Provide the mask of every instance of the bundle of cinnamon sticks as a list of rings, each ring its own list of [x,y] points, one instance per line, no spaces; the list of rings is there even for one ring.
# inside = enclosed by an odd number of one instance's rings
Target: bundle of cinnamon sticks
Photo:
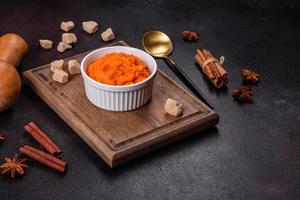
[[[201,68],[203,72],[209,79],[213,84],[215,87],[220,88],[228,83],[227,73],[223,67],[222,66],[222,65],[224,61],[224,57],[221,57],[218,61],[208,50],[204,49],[203,50],[197,49],[197,52],[195,56],[195,60]]]
[[[19,149],[21,153],[49,167],[61,172],[64,172],[67,166],[66,162],[56,157],[61,157],[62,155],[62,151],[38,126],[32,122],[28,123],[24,128],[28,134],[32,136],[45,150],[49,152],[50,153],[47,153],[33,147],[26,145],[24,147],[20,147]]]

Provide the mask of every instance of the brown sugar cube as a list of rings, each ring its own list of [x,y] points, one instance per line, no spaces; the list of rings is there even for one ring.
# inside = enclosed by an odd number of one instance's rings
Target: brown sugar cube
[[[77,42],[77,38],[75,34],[73,33],[63,33],[62,36],[62,42],[66,43],[67,44],[73,44]]]
[[[111,28],[109,28],[105,30],[101,35],[102,40],[106,42],[109,41],[113,40],[114,38],[115,40],[115,36]]]
[[[83,30],[90,34],[95,33],[98,29],[98,23],[94,21],[85,21],[87,22],[82,22],[82,24]]]
[[[60,42],[57,47],[57,51],[61,52],[61,53],[67,50],[67,49],[71,49],[72,47],[72,46],[63,42]]]
[[[71,30],[75,27],[75,23],[72,21],[67,21],[65,22],[61,22],[61,28],[60,26],[61,30],[62,30],[67,32]]]
[[[39,42],[41,47],[45,49],[51,49],[53,45],[53,42],[50,40],[44,39],[40,39]]]
[[[178,116],[182,114],[183,110],[183,105],[177,102],[177,101],[170,98],[168,98],[164,106],[164,110],[169,114],[174,116]]]
[[[54,61],[50,63],[50,68],[52,72],[55,72],[57,70],[62,70],[63,68],[64,60],[62,59],[58,60],[54,60]]]
[[[70,74],[73,75],[82,73],[80,71],[80,63],[76,60],[69,60],[68,63],[68,69]]]
[[[53,74],[53,75],[52,77],[54,81],[61,83],[66,83],[68,80],[68,73],[64,72],[66,71],[60,70],[56,70]]]

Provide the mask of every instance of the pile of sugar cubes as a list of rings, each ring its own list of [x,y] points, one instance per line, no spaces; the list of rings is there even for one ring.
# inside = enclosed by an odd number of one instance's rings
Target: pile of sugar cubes
[[[61,24],[60,29],[65,32],[63,33],[62,34],[61,40],[58,44],[56,48],[58,52],[62,53],[69,49],[72,49],[73,45],[78,41],[77,37],[74,33],[70,33],[70,31],[74,30],[76,24],[72,21],[62,21]],[[89,34],[93,34],[97,32],[99,28],[98,22],[94,21],[85,21],[83,22],[82,23],[82,27],[85,32]],[[111,28],[107,28],[104,32],[101,33],[101,37],[104,42],[108,42],[115,39],[115,36],[113,31]],[[41,39],[39,40],[40,46],[41,48],[46,49],[51,49],[53,46],[53,41],[52,41],[48,39]]]
[[[67,83],[69,79],[69,74],[72,75],[80,74],[80,64],[77,60],[73,59],[72,59],[67,62],[68,70],[67,69],[68,73],[64,70],[64,65],[65,61],[62,59],[58,60],[56,60],[52,62],[51,61],[50,68],[51,72],[53,72],[53,73],[52,77],[54,81],[61,83]]]

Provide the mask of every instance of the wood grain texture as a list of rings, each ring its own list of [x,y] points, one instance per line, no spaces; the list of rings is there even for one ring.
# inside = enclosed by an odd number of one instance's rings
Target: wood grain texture
[[[159,70],[155,80],[152,99],[146,105],[139,109],[127,112],[113,112],[100,109],[91,104],[86,97],[83,84],[83,80],[80,75],[72,76],[67,84],[60,84],[53,81],[51,77],[50,65],[48,64],[37,68],[24,72],[24,77],[27,82],[40,97],[95,151],[105,160],[109,166],[114,167],[131,159],[170,143],[205,129],[218,123],[218,115],[204,104],[172,80]],[[177,100],[184,105],[184,112],[182,116],[178,117],[174,117],[165,113],[163,107],[167,98],[172,98]],[[87,52],[65,59],[65,61],[72,59],[82,60],[85,55],[90,52]],[[121,41],[111,45],[127,45]]]

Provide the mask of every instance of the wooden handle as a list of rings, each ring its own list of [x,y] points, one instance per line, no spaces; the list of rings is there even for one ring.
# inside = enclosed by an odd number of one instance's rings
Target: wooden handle
[[[16,34],[12,33],[10,33],[3,35],[0,39],[0,60],[1,60],[8,63],[12,65],[16,68],[18,67],[23,57],[27,52],[28,50],[28,46],[25,40],[20,36]]]

